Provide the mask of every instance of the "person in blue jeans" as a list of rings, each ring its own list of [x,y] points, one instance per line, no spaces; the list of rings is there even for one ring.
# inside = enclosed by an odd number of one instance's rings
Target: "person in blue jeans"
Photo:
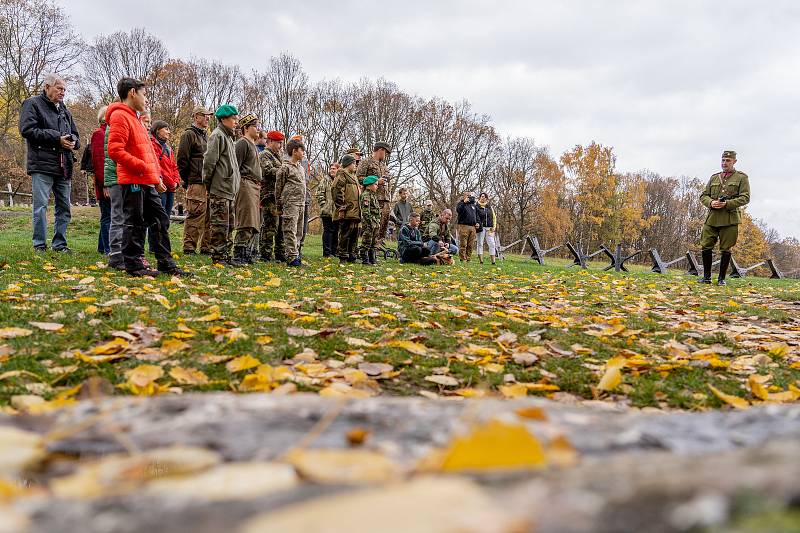
[[[54,196],[55,220],[52,247],[54,251],[69,252],[66,235],[71,216],[70,202],[71,182],[75,157],[73,151],[80,149],[79,134],[71,114],[63,102],[66,88],[65,80],[51,73],[45,77],[43,93],[27,99],[23,102],[20,113],[19,129],[21,136],[27,140],[27,172],[32,178],[32,204],[33,247],[37,251],[47,251],[47,224],[46,213],[51,191]]]
[[[449,224],[452,218],[452,211],[449,209],[444,209],[440,215],[429,223],[423,234],[427,240],[427,247],[431,250],[431,255],[435,255],[446,248],[450,255],[454,255],[458,254],[459,248],[453,243],[454,239]]]

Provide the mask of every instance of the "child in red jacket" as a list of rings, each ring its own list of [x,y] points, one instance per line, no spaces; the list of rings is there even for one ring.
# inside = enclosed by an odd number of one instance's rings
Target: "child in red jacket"
[[[171,130],[167,122],[161,120],[157,120],[152,123],[150,130],[151,136],[151,142],[160,167],[160,177],[166,188],[166,191],[160,193],[161,202],[167,215],[167,219],[168,223],[167,228],[169,228],[169,218],[172,212],[174,203],[174,194],[180,182],[180,177],[174,152],[170,147],[168,143],[171,137]],[[153,253],[153,237],[154,233],[148,233],[148,239],[150,252]]]
[[[169,220],[158,194],[167,190],[160,176],[160,167],[148,133],[139,120],[139,113],[143,112],[147,102],[144,83],[126,76],[118,82],[117,89],[121,102],[110,104],[106,117],[109,129],[108,156],[116,162],[118,184],[122,187],[124,221],[122,251],[126,271],[133,276],[156,276],[159,272],[174,275],[191,275],[178,267],[172,257],[168,229]],[[153,241],[158,271],[149,270],[142,261],[146,228],[154,233]]]

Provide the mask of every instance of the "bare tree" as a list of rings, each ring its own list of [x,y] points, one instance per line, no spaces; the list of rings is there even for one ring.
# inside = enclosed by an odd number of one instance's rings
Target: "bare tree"
[[[267,122],[283,132],[288,136],[296,134],[307,135],[306,126],[306,104],[308,93],[308,77],[297,59],[287,53],[283,53],[277,57],[271,57],[268,70],[264,73],[262,90],[266,91],[269,104]]]
[[[44,0],[1,0],[0,5],[0,73],[2,85],[0,89],[0,140],[6,143],[9,132],[15,129],[16,121],[22,101],[41,90],[44,77],[50,73],[65,75],[78,62],[83,44],[81,38],[75,33],[69,18],[63,9]]]
[[[228,65],[204,59],[194,59],[190,62],[194,65],[197,86],[194,97],[195,103],[213,110],[224,104],[241,104],[244,78],[238,65]]]
[[[83,64],[85,73],[84,81],[104,103],[117,98],[116,87],[119,79],[127,76],[139,79],[155,89],[159,81],[169,56],[166,46],[162,41],[142,28],[135,28],[128,32],[119,31],[107,36],[101,35],[96,38],[84,56]]]
[[[356,87],[349,85],[344,85],[338,80],[320,82],[312,88],[309,94],[306,106],[307,110],[306,130],[314,135],[307,135],[309,143],[314,148],[309,157],[312,164],[322,169],[326,169],[331,163],[339,159],[349,146],[348,137],[357,111],[356,104]]]
[[[181,60],[170,60],[164,65],[158,85],[148,95],[152,114],[154,118],[166,121],[175,132],[187,128],[191,123],[191,114],[194,104],[194,99],[197,92],[197,73],[195,67],[192,63]]]

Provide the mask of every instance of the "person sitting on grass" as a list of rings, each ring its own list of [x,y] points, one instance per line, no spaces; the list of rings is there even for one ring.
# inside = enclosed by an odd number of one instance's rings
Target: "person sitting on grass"
[[[456,255],[460,249],[453,243],[454,239],[451,232],[449,224],[452,218],[452,211],[449,209],[444,209],[440,215],[428,224],[425,234],[427,241],[427,245],[433,256],[443,250],[447,250],[450,255]]]
[[[419,213],[411,213],[409,216],[409,222],[401,227],[398,237],[398,251],[401,263],[416,263],[426,265],[433,264],[437,261],[430,256],[430,249],[423,243],[421,233],[419,229],[420,217]]]

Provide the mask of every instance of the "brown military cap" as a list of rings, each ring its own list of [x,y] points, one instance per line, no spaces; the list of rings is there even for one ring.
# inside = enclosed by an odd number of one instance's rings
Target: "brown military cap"
[[[374,150],[377,150],[382,148],[386,150],[387,154],[391,152],[391,147],[387,142],[381,141],[377,141],[374,146]]]
[[[346,154],[350,155],[357,154],[360,156],[364,155],[363,154],[362,152],[359,148],[355,147],[352,147],[346,151]]]
[[[737,156],[736,152],[732,150],[724,150],[722,154],[722,158],[730,158],[736,160]]]
[[[214,114],[214,112],[209,110],[206,108],[202,106],[197,106],[193,109],[192,114],[192,116],[199,114],[205,115],[209,115],[209,116]]]

